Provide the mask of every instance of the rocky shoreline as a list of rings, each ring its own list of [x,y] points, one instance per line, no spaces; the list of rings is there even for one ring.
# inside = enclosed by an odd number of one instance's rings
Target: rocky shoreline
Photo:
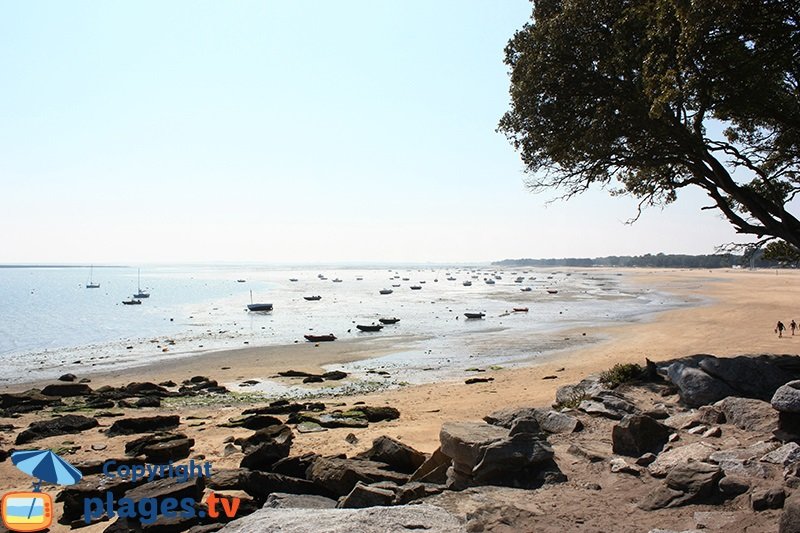
[[[114,499],[190,498],[196,510],[207,510],[207,495],[240,500],[236,519],[225,526],[221,517],[160,517],[151,523],[104,515],[93,519],[93,531],[313,531],[406,531],[413,528],[434,531],[690,531],[695,529],[749,531],[800,531],[800,356],[766,355],[724,358],[697,355],[643,366],[619,365],[610,371],[558,389],[553,406],[513,407],[486,414],[483,422],[453,421],[442,423],[437,451],[427,455],[388,435],[376,438],[369,449],[351,456],[293,452],[296,436],[344,427],[357,429],[398,419],[402,414],[392,406],[353,405],[343,410],[335,403],[279,401],[255,404],[216,426],[232,432],[218,453],[239,466],[214,470],[210,478],[110,479],[101,472],[108,460],[130,467],[205,459],[203,417],[159,413],[161,402],[168,398],[225,396],[229,392],[212,379],[199,375],[184,382],[138,383],[93,389],[72,375],[39,390],[0,395],[0,461],[6,461],[12,450],[34,447],[38,441],[67,434],[76,438],[94,431],[124,442],[124,453],[103,457],[104,445],[92,445],[96,459],[75,464],[85,476],[80,483],[59,490],[59,523],[66,528],[84,529],[84,499],[109,495]],[[37,415],[25,428],[14,423],[29,412]],[[311,379],[343,379],[338,373]]]

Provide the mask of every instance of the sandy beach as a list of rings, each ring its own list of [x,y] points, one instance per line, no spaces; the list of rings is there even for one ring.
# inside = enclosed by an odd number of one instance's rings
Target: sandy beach
[[[800,271],[713,271],[634,270],[635,282],[655,290],[666,291],[696,305],[658,313],[637,323],[562,333],[564,339],[585,333],[597,341],[583,347],[573,347],[554,352],[530,367],[507,369],[486,369],[479,376],[495,378],[491,382],[466,385],[463,380],[406,387],[361,395],[319,399],[329,406],[350,406],[359,402],[377,406],[390,405],[400,410],[401,418],[360,429],[345,428],[297,435],[291,451],[294,455],[305,452],[353,454],[368,448],[375,437],[386,434],[427,453],[437,448],[442,421],[477,420],[496,409],[517,406],[550,406],[557,388],[619,363],[635,362],[643,365],[646,358],[657,361],[697,353],[708,353],[720,356],[762,353],[797,353],[800,349],[800,336],[779,338],[772,331],[778,318],[788,324],[792,318],[800,318],[796,303],[800,294]],[[255,348],[213,353],[129,371],[92,376],[91,386],[118,385],[134,381],[179,381],[202,374],[227,385],[246,379],[265,380],[283,370],[292,369],[316,372],[326,365],[371,357],[397,349],[390,338],[313,346],[309,343],[277,348]],[[225,400],[209,404],[169,402],[159,409],[139,410],[141,414],[180,414],[182,421],[194,416],[202,422],[192,424],[184,431],[197,440],[193,453],[202,455],[217,468],[237,468],[242,455],[223,456],[225,438],[249,435],[250,430],[217,427],[221,423],[237,415],[251,402],[245,395],[235,401]],[[36,443],[38,447],[81,446],[67,459],[76,463],[96,457],[91,445],[106,445],[105,456],[122,456],[125,437],[108,438],[96,429],[73,436],[52,437]],[[30,483],[21,473],[0,480],[0,491]],[[12,421],[20,429],[37,418],[33,413]],[[352,433],[357,439],[353,445],[344,438]],[[84,531],[102,531],[100,524]]]

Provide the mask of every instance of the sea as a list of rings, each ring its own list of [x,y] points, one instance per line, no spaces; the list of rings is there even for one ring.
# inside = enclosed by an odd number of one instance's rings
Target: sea
[[[596,341],[597,336],[574,333],[584,328],[645,320],[657,312],[690,304],[674,296],[637,284],[628,273],[588,269],[497,268],[489,265],[406,265],[390,266],[319,265],[315,266],[221,265],[97,266],[17,266],[0,268],[0,385],[55,378],[66,372],[86,374],[155,363],[160,359],[194,357],[209,351],[248,347],[287,345],[305,341],[304,334],[335,334],[340,342],[387,338],[403,347],[370,361],[338,366],[356,374],[378,367],[403,371],[406,382],[423,382],[455,375],[468,367],[523,364],[565,346],[558,332],[573,331],[573,342]],[[377,323],[380,317],[397,317],[401,321],[378,332],[360,332],[355,325]],[[140,288],[151,295],[139,305],[122,305]],[[273,303],[272,312],[256,313],[246,310],[249,303]],[[466,319],[464,312],[485,312],[483,319]],[[85,288],[90,277],[100,288]],[[303,296],[322,296],[319,301],[306,301]],[[379,294],[383,288],[394,291],[390,294]],[[515,312],[513,308],[527,308],[528,312]]]

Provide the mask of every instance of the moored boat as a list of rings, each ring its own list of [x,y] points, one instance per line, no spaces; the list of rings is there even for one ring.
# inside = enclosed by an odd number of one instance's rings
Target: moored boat
[[[392,318],[380,318],[379,321],[383,324],[394,324],[400,321],[400,319],[395,317],[390,317]]]
[[[558,292],[558,290],[553,289],[549,289],[546,291],[550,294],[557,294]]]
[[[125,305],[141,305],[141,300],[135,299],[131,299],[129,300],[125,300],[121,302]]]
[[[253,303],[253,299],[252,290],[250,291],[251,303],[252,304],[248,304],[247,307],[248,311],[255,312],[268,312],[273,310],[273,303]]]
[[[382,295],[386,295],[394,293],[393,292],[393,290],[389,289],[382,289],[378,292]]]
[[[371,332],[380,331],[384,326],[381,324],[377,324],[365,325],[357,324],[356,328],[364,332]]]
[[[529,311],[528,307],[516,307],[512,309],[515,312],[527,312]]]
[[[314,335],[310,334],[304,335],[305,339],[311,342],[328,342],[336,340],[336,336],[333,333],[325,335]]]
[[[485,314],[486,313],[480,312],[476,313],[472,312],[467,312],[463,314],[465,315],[465,317],[469,319],[480,319],[484,318]]]
[[[313,296],[304,296],[303,298],[307,301],[317,301],[321,300],[322,297],[320,295],[317,295]]]
[[[467,280],[462,283],[463,286],[471,286],[472,284],[472,282],[468,280]]]
[[[423,288],[419,285],[413,285],[409,287],[411,288],[409,289],[414,290],[420,290]]]

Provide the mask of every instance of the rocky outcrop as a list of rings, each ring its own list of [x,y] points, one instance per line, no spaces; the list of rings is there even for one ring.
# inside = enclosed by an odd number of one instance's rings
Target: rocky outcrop
[[[538,424],[541,430],[549,433],[560,434],[576,432],[582,429],[582,424],[577,417],[557,411],[546,409],[527,407],[521,408],[513,408],[496,411],[484,417],[484,419],[487,423],[510,429],[515,421],[524,419],[535,420]]]
[[[648,416],[640,415],[628,415],[612,428],[612,450],[618,454],[634,457],[638,457],[648,452],[659,453],[666,443],[671,431],[668,427]]]
[[[107,432],[109,436],[136,434],[139,433],[151,433],[159,431],[167,431],[175,429],[180,425],[180,417],[177,415],[169,415],[167,416],[159,416],[136,418],[127,418],[118,420],[114,422]]]
[[[365,484],[371,484],[381,481],[393,481],[400,484],[407,482],[410,477],[405,474],[393,471],[387,464],[373,461],[348,459],[336,457],[317,457],[312,462],[306,474],[307,478],[318,486],[337,496],[348,495],[359,481]]]
[[[375,439],[371,448],[356,457],[386,463],[396,471],[409,474],[413,474],[426,460],[426,455],[401,442],[386,436],[382,436]]]
[[[15,444],[22,445],[44,438],[61,435],[79,433],[97,427],[99,424],[96,419],[78,415],[65,415],[42,421],[31,423],[29,427],[18,435]]]
[[[665,485],[658,487],[644,498],[639,505],[641,509],[650,511],[670,507],[674,507],[701,502],[712,497],[717,489],[717,483],[723,475],[721,470],[718,466],[707,463],[697,461],[682,464],[675,467],[670,471],[665,480]]]

